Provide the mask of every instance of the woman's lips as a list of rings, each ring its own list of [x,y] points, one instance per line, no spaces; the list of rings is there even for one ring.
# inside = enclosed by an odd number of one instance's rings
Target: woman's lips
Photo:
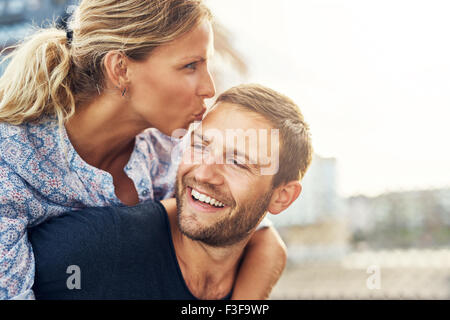
[[[203,117],[207,109],[205,108],[207,107],[203,108],[201,112],[197,114],[194,115],[196,121],[200,121],[203,120]]]

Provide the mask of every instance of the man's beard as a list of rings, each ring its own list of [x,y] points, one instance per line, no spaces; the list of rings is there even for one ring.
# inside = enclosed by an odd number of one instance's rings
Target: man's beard
[[[194,187],[200,187],[213,196],[219,194],[224,194],[217,190],[217,186],[206,183],[199,183],[193,178],[188,179],[184,176],[181,180],[177,175],[175,190],[177,206],[177,216],[178,226],[182,233],[189,238],[196,241],[200,241],[210,246],[219,247],[224,247],[232,245],[244,239],[249,236],[251,231],[259,222],[266,211],[272,195],[273,191],[272,189],[265,193],[255,199],[247,199],[240,205],[235,204],[228,208],[221,210],[228,210],[228,214],[210,226],[204,226],[197,222],[196,217],[187,217],[182,213],[185,209],[185,199],[187,180],[189,180],[189,185]]]

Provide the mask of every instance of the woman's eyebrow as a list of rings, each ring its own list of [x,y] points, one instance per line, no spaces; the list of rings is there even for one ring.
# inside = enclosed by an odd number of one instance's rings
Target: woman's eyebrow
[[[194,60],[202,62],[207,60],[206,59],[206,58],[202,56],[188,56],[181,58],[180,61],[190,61]]]

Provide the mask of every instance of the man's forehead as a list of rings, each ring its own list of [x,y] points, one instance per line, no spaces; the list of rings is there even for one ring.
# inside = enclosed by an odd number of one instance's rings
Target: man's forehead
[[[270,138],[273,133],[278,130],[274,129],[271,123],[261,115],[255,112],[238,105],[226,102],[219,102],[208,112],[201,124],[196,130],[197,136],[201,136],[204,141],[211,142],[215,140],[227,143],[237,139],[237,141],[245,142],[245,148],[260,148],[265,147],[270,149],[273,144],[274,140]],[[240,148],[243,146],[238,143],[236,147]]]
[[[204,127],[214,128],[223,130],[232,129],[239,129],[246,130],[252,128],[257,129],[263,127],[269,129],[272,127],[268,120],[267,120],[261,115],[236,104],[225,102],[218,102],[208,111],[202,123],[203,128]]]

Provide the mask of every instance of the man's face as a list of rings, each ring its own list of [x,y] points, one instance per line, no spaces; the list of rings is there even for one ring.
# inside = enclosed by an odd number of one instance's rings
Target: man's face
[[[196,129],[191,136],[191,143],[184,155],[178,171],[176,186],[176,193],[178,212],[178,222],[182,233],[194,240],[201,241],[209,245],[222,247],[233,244],[247,237],[264,216],[273,193],[272,184],[273,175],[261,175],[261,167],[268,164],[267,156],[261,150],[272,152],[279,149],[278,141],[274,142],[269,138],[272,130],[270,123],[255,113],[245,111],[231,104],[222,103],[205,117],[200,130]]]

